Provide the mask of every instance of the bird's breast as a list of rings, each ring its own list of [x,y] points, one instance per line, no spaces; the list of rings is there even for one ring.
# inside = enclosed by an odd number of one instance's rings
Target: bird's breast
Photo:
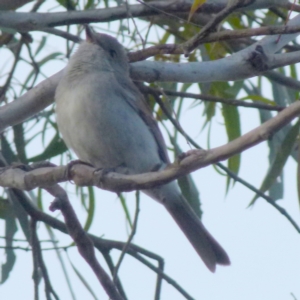
[[[138,114],[128,103],[122,96],[116,87],[118,83],[113,81],[113,78],[103,78],[99,81],[99,77],[91,77],[82,80],[77,84],[67,87],[62,80],[63,87],[59,85],[56,94],[56,103],[57,121],[59,129],[68,147],[73,149],[77,156],[82,160],[92,164],[97,167],[114,168],[123,167],[127,168],[129,173],[141,173],[151,171],[161,163],[158,153],[158,148],[155,139],[146,124]]]

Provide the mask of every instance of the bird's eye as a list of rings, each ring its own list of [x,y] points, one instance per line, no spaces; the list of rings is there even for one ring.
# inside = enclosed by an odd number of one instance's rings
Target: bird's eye
[[[117,55],[116,51],[112,49],[110,49],[109,52],[110,56],[113,58]]]

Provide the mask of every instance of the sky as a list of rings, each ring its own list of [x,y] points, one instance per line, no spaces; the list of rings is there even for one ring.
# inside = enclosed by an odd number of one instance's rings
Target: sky
[[[228,267],[218,267],[215,274],[209,272],[173,221],[162,206],[146,196],[141,198],[141,210],[138,222],[138,229],[133,242],[138,245],[154,252],[165,258],[165,272],[184,288],[194,299],[279,299],[293,299],[291,292],[297,297],[300,292],[298,281],[300,270],[300,263],[298,256],[300,245],[298,233],[283,216],[263,200],[259,199],[253,208],[247,208],[253,194],[237,183],[235,187],[225,196],[225,179],[217,175],[213,167],[208,167],[194,173],[193,177],[200,191],[204,214],[203,223],[228,252],[232,265]],[[111,239],[126,241],[128,235],[125,218],[120,203],[113,193],[98,190],[96,198],[97,215],[90,232]],[[120,276],[130,299],[153,299],[155,279],[154,274],[145,267],[131,258],[126,257],[120,269]],[[33,284],[31,280],[32,264],[30,252],[18,251],[18,260],[16,266],[9,279],[1,288],[1,294],[6,295],[6,299],[17,299],[25,294],[27,299],[33,299]],[[267,154],[266,148],[263,144],[244,152],[240,176],[257,186],[261,181]],[[295,164],[289,160],[285,173],[287,185],[284,199],[279,202],[294,219],[298,221],[299,211],[295,186]],[[71,299],[55,254],[51,251],[46,251],[43,256],[48,264],[51,281],[62,299]],[[100,299],[106,299],[105,295],[91,272],[75,248],[67,251],[71,261],[84,276]],[[93,299],[73,273],[70,266],[66,261],[76,292],[77,299]],[[164,282],[161,299],[184,299],[173,287]],[[77,196],[71,194],[71,201],[84,224],[84,215]],[[135,202],[134,193],[127,193],[127,202],[133,214]],[[69,245],[70,239],[65,237],[61,245]],[[252,120],[256,113],[254,109],[252,113],[246,112]],[[14,288],[17,281],[21,284],[18,289]],[[43,225],[38,235],[43,236]],[[52,199],[44,203],[46,208]],[[120,253],[115,251],[116,261]],[[187,118],[186,127],[191,118]],[[43,288],[41,293],[43,299]]]
[[[227,251],[232,263],[229,267],[218,267],[214,274],[209,272],[179,229],[162,206],[146,196],[142,196],[137,232],[134,238],[134,243],[163,257],[165,262],[165,273],[171,277],[195,299],[201,299],[286,300],[300,299],[300,287],[299,283],[300,273],[300,240],[299,235],[289,222],[277,211],[264,200],[259,199],[254,207],[247,208],[254,194],[238,183],[226,194],[226,177],[218,175],[214,167],[210,166],[193,173],[193,178],[199,190],[204,213],[203,220],[206,227]],[[120,202],[114,193],[97,190],[96,197],[96,215],[90,233],[110,239],[127,241],[129,230]],[[149,300],[154,298],[155,274],[140,263],[126,255],[119,272],[129,300]],[[17,263],[7,282],[0,287],[1,299],[33,299],[32,260],[30,251],[17,250]],[[61,252],[75,291],[76,299],[94,299],[74,273],[72,268],[79,270],[96,294],[98,299],[107,299],[106,295],[89,268],[78,253],[76,248]],[[257,187],[259,187],[267,169],[268,150],[265,142],[244,152],[242,158],[240,177]],[[285,181],[285,191],[284,198],[278,202],[299,223],[299,206],[298,201],[295,162],[290,158],[284,171]],[[192,108],[192,100],[186,99],[181,126],[201,145],[207,145],[208,128],[202,130],[199,124],[203,124],[202,107]],[[54,251],[43,252],[48,267],[51,281],[60,298],[65,300],[72,299],[56,255]],[[211,129],[211,148],[227,143],[222,117],[219,112]],[[259,124],[258,114],[255,109],[241,108],[242,132],[246,133]],[[67,188],[72,203],[80,220],[83,224],[86,216],[72,185],[68,184]],[[168,283],[163,282],[161,300],[180,300],[184,297]],[[50,75],[60,71],[66,61],[49,64],[46,74]],[[48,50],[64,50],[60,38],[54,38],[49,41]],[[133,216],[135,209],[134,193],[127,193],[125,199]],[[68,245],[72,242],[69,237],[55,232],[62,241],[59,245]],[[44,239],[50,239],[44,227],[41,223],[38,235]],[[42,144],[32,144],[32,155],[42,152]],[[181,137],[181,146],[184,151],[191,149],[185,140]],[[48,207],[52,199],[45,191],[44,206]],[[117,262],[120,251],[113,251],[113,257]],[[40,289],[40,299],[44,299],[43,283]],[[107,269],[102,257],[97,253],[100,263]],[[3,236],[4,225],[0,222],[0,231]],[[1,262],[5,262],[5,256],[0,251]],[[59,213],[47,212],[54,217]],[[52,245],[43,242],[44,248]],[[41,33],[33,33],[38,37]]]

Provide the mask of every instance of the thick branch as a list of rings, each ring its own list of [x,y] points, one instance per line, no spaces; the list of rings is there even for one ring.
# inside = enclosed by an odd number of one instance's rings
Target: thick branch
[[[257,28],[253,28],[236,30],[224,30],[216,32],[211,33],[200,40],[199,43],[200,44],[233,40],[249,37],[272,35],[292,34],[300,32],[300,28],[299,24],[294,26],[266,26]],[[149,47],[145,49],[129,53],[128,55],[131,62],[135,62],[143,60],[156,55],[171,54],[183,54],[184,52],[182,45],[172,44],[163,44]],[[74,37],[69,37],[72,38],[74,41]]]
[[[278,42],[276,36],[266,37],[259,42],[237,53],[219,60],[206,62],[190,63],[168,63],[144,61],[132,64],[131,72],[132,78],[136,80],[153,81],[197,82],[211,82],[218,81],[239,80],[263,73],[251,66],[250,59],[258,45],[264,50],[264,55],[267,59],[267,63],[264,67],[263,71],[285,65],[291,64],[300,60],[300,56],[298,52],[273,55],[298,35],[296,34],[287,34],[282,36]],[[61,71],[38,85],[33,89],[26,93],[16,101],[8,104],[0,109],[0,133],[9,126],[15,125],[20,123],[49,105],[53,100],[56,86],[60,79],[62,72]],[[300,16],[297,16],[288,23],[289,26],[300,26]]]
[[[125,19],[131,17],[143,17],[159,15],[164,15],[164,12],[167,12],[169,16],[176,13],[189,12],[193,1],[185,0],[180,1],[153,1],[143,4],[129,5],[128,7],[124,5],[110,8],[81,11],[74,11],[51,13],[26,13],[7,11],[9,12],[0,12],[0,25],[1,27],[13,29],[20,32],[27,32],[33,30],[39,30],[57,26],[76,24],[81,24],[95,22],[107,22]],[[208,13],[216,13],[225,8],[227,4],[227,1],[220,0],[218,1],[208,1],[201,6],[198,11]],[[273,6],[279,7],[289,5],[287,0],[276,1],[264,0],[258,0],[246,9],[266,8]]]
[[[27,3],[34,1],[32,0],[1,0],[0,3],[0,10],[13,10],[18,8],[26,4]]]
[[[161,15],[165,10],[169,13],[184,12],[189,12],[192,3],[188,1],[158,1],[156,2],[151,2],[151,5],[146,6],[141,4],[132,5],[128,6],[131,14],[128,14],[128,9],[125,5],[121,6],[103,9],[99,9],[80,11],[74,11],[51,13],[31,13],[9,12],[0,12],[0,26],[2,27],[14,29],[20,32],[27,32],[33,30],[39,30],[59,26],[75,24],[82,24],[94,22],[107,22],[125,19],[131,17],[144,17],[157,15]],[[212,10],[221,9],[225,5],[206,4],[200,10],[208,9]]]
[[[136,175],[124,175],[112,172],[107,174],[101,170],[97,170],[86,165],[78,164],[72,166],[70,172],[67,172],[68,168],[63,166],[51,168],[39,168],[29,172],[26,172],[20,169],[4,168],[0,176],[0,185],[3,187],[12,187],[25,190],[29,190],[38,187],[50,186],[58,182],[66,181],[72,179],[78,186],[96,186],[103,189],[116,192],[148,189],[158,185],[163,184],[211,164],[224,160],[257,144],[270,138],[272,134],[287,124],[300,115],[300,102],[298,101],[282,111],[278,115],[246,134],[222,146],[207,151],[203,150],[193,150],[186,153],[179,161],[172,164],[163,171],[147,173]],[[72,178],[67,178],[69,173]]]
[[[52,103],[53,103],[56,86],[57,86],[60,79],[63,71],[60,71],[46,80],[43,81],[32,89],[19,98],[18,101],[14,101],[0,108],[0,128],[3,129],[18,124],[32,116],[38,113]]]
[[[153,81],[197,82],[224,81],[246,78],[261,73],[257,70],[249,63],[251,55],[250,55],[258,44],[252,46],[229,57],[214,61],[193,63],[171,63],[153,62],[149,61],[133,63],[131,70],[132,78],[138,80]],[[9,126],[18,124],[37,113],[52,103],[54,98],[55,89],[62,75],[63,70],[56,74],[41,83],[34,88],[23,95],[19,99],[0,108],[0,133]],[[296,52],[290,53],[271,55],[267,56],[269,60],[267,68],[274,68],[296,62],[300,60],[300,55]],[[258,43],[270,51],[270,45],[272,45],[272,52],[276,52],[288,42],[296,36],[293,34],[281,36],[280,42],[275,44],[276,36],[272,37],[267,37]],[[296,21],[300,23],[300,16]]]

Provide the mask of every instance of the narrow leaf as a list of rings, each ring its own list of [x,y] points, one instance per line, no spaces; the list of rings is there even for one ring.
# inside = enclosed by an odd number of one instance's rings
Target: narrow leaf
[[[88,196],[89,203],[87,211],[88,212],[88,216],[84,226],[84,230],[87,231],[88,231],[92,223],[94,217],[95,209],[95,199],[94,190],[92,186],[89,186],[88,188],[89,198]]]
[[[200,197],[198,189],[191,175],[189,173],[188,175],[181,177],[177,180],[181,191],[183,195],[191,206],[199,218],[201,218],[202,214]],[[175,139],[170,136],[169,137],[171,142],[174,147],[175,152],[175,156],[179,156],[182,152],[182,151],[179,146],[175,140]]]
[[[122,206],[126,216],[126,218],[128,222],[131,229],[132,229],[133,224],[132,221],[129,211],[128,207],[127,206],[126,201],[123,195],[124,194],[120,194],[119,196],[121,203]]]
[[[13,249],[13,238],[16,232],[17,232],[17,228],[16,221],[12,214],[6,218],[5,223],[5,247],[6,245],[5,251],[6,257],[6,261],[1,267],[1,279],[0,283],[2,284],[8,279],[9,275],[13,268],[15,264],[16,258],[16,256]]]
[[[78,277],[85,287],[90,293],[93,298],[97,300],[98,299],[96,295],[92,289],[88,282],[85,278],[84,274],[82,275],[79,271],[74,265],[70,259],[69,260],[69,261],[75,273]]]
[[[28,159],[28,161],[32,162],[41,161],[47,160],[51,158],[61,154],[68,150],[65,144],[58,134],[56,134],[52,140],[48,145],[44,151],[44,152],[38,155]]]
[[[192,4],[190,12],[188,18],[188,23],[192,17],[199,7],[200,7],[207,1],[205,0],[194,0],[193,4]]]
[[[0,200],[0,215],[1,219],[5,219],[5,251],[6,261],[5,263],[1,265],[1,275],[0,280],[1,278],[0,284],[4,283],[8,278],[10,273],[12,270],[15,264],[16,258],[13,247],[13,240],[14,236],[17,231],[17,228],[16,221],[12,207],[7,200],[6,200],[2,198]]]
[[[40,43],[38,47],[35,52],[35,55],[33,56],[37,56],[39,52],[43,49],[45,45],[47,40],[47,36],[42,36],[41,42]]]
[[[282,142],[281,146],[279,147],[274,160],[268,171],[267,175],[266,175],[260,188],[260,191],[263,192],[267,191],[277,179],[280,175],[287,160],[295,144],[296,139],[299,133],[299,126],[300,122],[298,121],[289,131],[286,136]],[[252,200],[249,205],[253,205],[258,198],[260,196],[256,195],[255,196]]]
[[[226,130],[228,138],[228,141],[231,141],[237,138],[241,135],[240,120],[238,109],[235,107],[227,105],[222,105],[222,109],[225,125]],[[228,163],[228,168],[233,172],[237,175],[240,167],[240,161],[241,157],[239,153],[229,158]],[[230,177],[228,177],[227,184],[227,192],[229,187],[230,181]]]

